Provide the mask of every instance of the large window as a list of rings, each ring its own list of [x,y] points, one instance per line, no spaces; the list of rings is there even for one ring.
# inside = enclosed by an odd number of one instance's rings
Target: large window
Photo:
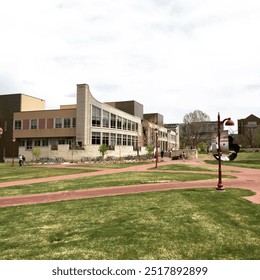
[[[127,126],[129,131],[131,131],[131,123],[132,123],[129,119],[128,121],[128,126]]]
[[[56,118],[55,121],[55,128],[62,128],[62,118]]]
[[[14,126],[14,130],[15,129],[19,130],[22,129],[22,124],[21,120],[15,120]]]
[[[37,129],[37,119],[32,119],[30,122],[30,128],[33,129]]]
[[[127,128],[127,119],[123,118],[123,130],[126,130]]]
[[[72,121],[72,127],[76,127],[76,118],[73,118]]]
[[[32,150],[32,140],[31,139],[27,139],[26,144],[26,149],[28,150]]]
[[[121,134],[117,134],[117,145],[122,145],[122,135]]]
[[[105,111],[103,111],[103,127],[107,127],[108,129],[109,125],[109,112]]]
[[[127,145],[130,146],[131,146],[132,142],[131,144],[131,135],[128,135],[127,140]]]
[[[111,115],[111,126],[109,127],[113,128],[116,128],[116,115],[112,114]]]
[[[92,132],[92,144],[100,144],[100,132]]]
[[[71,126],[71,119],[69,118],[64,118],[64,128],[70,128]]]
[[[101,109],[93,105],[92,108],[92,126],[96,127],[100,127],[101,123]]]
[[[102,133],[102,144],[105,144],[107,147],[109,144],[109,133]]]
[[[117,129],[122,129],[122,117],[117,116]]]
[[[123,135],[123,145],[126,146],[127,144],[127,135]]]
[[[116,144],[116,134],[112,133],[110,136],[110,144],[113,148]]]

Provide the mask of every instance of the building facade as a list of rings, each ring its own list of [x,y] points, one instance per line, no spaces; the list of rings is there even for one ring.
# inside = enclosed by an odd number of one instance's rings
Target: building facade
[[[256,117],[255,115],[251,114],[251,115],[247,117],[244,119],[239,119],[238,122],[238,134],[243,135],[247,135],[250,130],[260,129],[260,118]]]
[[[147,153],[145,146],[150,145],[155,145],[155,129],[159,130],[158,137],[159,149],[168,150],[176,146],[176,133],[164,127],[163,123],[149,122],[144,118],[143,109],[143,105],[135,101],[130,101],[103,103],[96,100],[91,93],[88,84],[77,84],[77,100],[75,105],[65,105],[55,110],[45,110],[44,105],[46,104],[40,99],[30,97],[34,102],[30,102],[30,106],[25,104],[12,108],[8,114],[11,125],[8,135],[3,132],[4,140],[0,142],[2,153],[1,157],[10,157],[14,156],[12,140],[7,149],[7,142],[14,138],[17,149],[15,156],[22,153],[29,160],[33,160],[36,156],[53,158],[61,157],[68,161],[80,160],[100,156],[99,148],[101,144],[105,144],[109,148],[107,156],[116,157],[124,157],[130,155],[143,154]],[[12,98],[26,99],[21,93],[17,96],[13,95],[7,95]],[[4,125],[5,116],[1,117],[1,126]],[[2,103],[2,97],[0,94],[0,102]],[[7,104],[11,105],[8,100]]]

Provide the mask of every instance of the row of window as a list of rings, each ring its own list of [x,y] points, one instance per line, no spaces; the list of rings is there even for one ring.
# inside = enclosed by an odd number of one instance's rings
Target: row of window
[[[15,120],[14,123],[14,128],[15,130],[28,129],[36,129],[55,128],[69,128],[76,127],[76,118],[56,118],[54,119],[40,119],[20,120]]]
[[[128,146],[132,146],[136,147],[138,143],[138,137],[133,135],[120,134],[110,133],[92,132],[92,143],[93,145],[97,145],[104,144],[108,146],[114,146],[119,145]]]
[[[42,138],[40,139],[21,139],[19,142],[19,146],[23,146],[24,147],[28,150],[30,150],[34,147],[45,147],[51,145],[57,145],[68,144],[71,146],[75,141],[71,138],[64,138],[52,139],[46,138]]]
[[[131,131],[138,131],[138,123],[136,123],[132,121],[127,119],[108,112],[97,107],[93,105],[92,106],[92,126],[95,127],[113,128],[117,129],[121,129]]]
[[[115,147],[113,146],[119,145],[128,146],[132,146],[136,147],[138,143],[138,137],[133,135],[129,135],[121,134],[110,133],[92,132],[92,143],[93,145],[97,145],[106,144],[104,145]],[[34,147],[45,147],[51,145],[58,145],[67,144],[71,145],[75,142],[73,139],[69,138],[64,138],[52,139],[46,138],[43,138],[39,139],[23,139],[19,141],[19,146],[23,146],[24,147],[28,150],[30,150]]]

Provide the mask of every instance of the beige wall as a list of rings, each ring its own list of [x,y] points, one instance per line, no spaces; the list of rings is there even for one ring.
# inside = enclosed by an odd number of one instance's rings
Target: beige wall
[[[35,147],[35,149],[40,149],[41,153],[40,158],[44,158],[46,157],[53,158],[60,157],[65,159],[65,161],[74,161],[79,162],[83,158],[94,158],[102,155],[100,153],[98,150],[100,145],[94,145],[86,146],[84,150],[70,150],[68,145],[58,145],[58,150],[51,150],[50,147]],[[134,149],[130,146],[115,146],[115,150],[109,150],[105,157],[117,157],[115,158],[125,157],[131,155],[137,155],[137,152],[132,150]],[[27,161],[31,161],[34,160],[32,150],[28,150],[24,147],[19,147],[19,153],[25,156]],[[148,153],[143,146],[141,150],[138,155],[144,155]]]
[[[22,94],[21,97],[21,111],[31,111],[44,110],[45,108],[45,100],[40,99],[26,95]]]

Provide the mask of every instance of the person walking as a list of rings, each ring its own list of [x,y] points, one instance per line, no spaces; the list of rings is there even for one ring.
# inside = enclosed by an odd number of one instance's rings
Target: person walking
[[[185,162],[186,156],[186,154],[183,150],[182,155],[183,162]]]
[[[19,166],[22,166],[23,164],[23,160],[22,155],[19,155],[18,159],[19,163]]]

